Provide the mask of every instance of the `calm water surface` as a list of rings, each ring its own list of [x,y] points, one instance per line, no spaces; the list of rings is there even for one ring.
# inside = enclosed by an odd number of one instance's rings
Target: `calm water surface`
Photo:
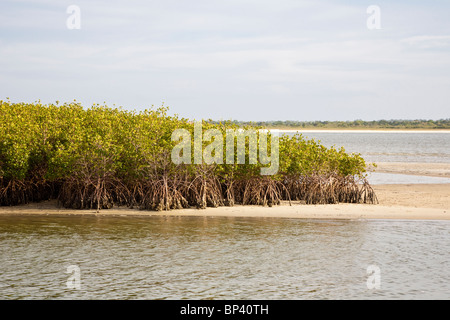
[[[319,140],[327,147],[334,146],[338,148],[343,146],[347,152],[353,152],[360,153],[369,162],[425,162],[450,163],[450,133],[442,132],[411,132],[407,133],[395,132],[303,132],[299,132],[309,139]]]
[[[163,217],[100,217],[0,216],[0,299],[354,299],[450,299],[450,221],[418,221],[380,220],[364,221],[279,219],[275,218]],[[66,271],[69,265],[79,266],[81,289],[69,289],[66,283],[71,274]],[[372,265],[379,267],[380,289],[369,289],[367,285],[367,268]]]
[[[406,133],[398,132],[311,132],[305,131],[301,132],[306,138],[318,140],[326,147],[334,146],[337,148],[344,147],[347,152],[351,152],[360,153],[367,163],[376,162],[408,162],[431,163],[450,163],[450,132],[410,132]],[[391,174],[374,172],[368,176],[369,182],[373,184],[405,184],[428,183],[450,183],[450,178],[418,176],[412,175]]]

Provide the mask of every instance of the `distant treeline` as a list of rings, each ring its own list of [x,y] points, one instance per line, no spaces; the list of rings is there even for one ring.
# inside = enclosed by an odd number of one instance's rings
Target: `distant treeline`
[[[240,126],[249,125],[254,125],[269,128],[278,128],[280,129],[285,128],[328,129],[450,129],[450,117],[449,119],[431,120],[387,120],[365,121],[361,120],[347,121],[294,121],[290,120],[282,121],[260,121],[250,122],[233,120],[232,123]]]

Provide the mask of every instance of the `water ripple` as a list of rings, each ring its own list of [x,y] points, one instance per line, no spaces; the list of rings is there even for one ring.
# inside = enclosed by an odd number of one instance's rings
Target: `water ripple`
[[[450,223],[446,221],[341,221],[253,218],[107,217],[35,217],[1,216],[0,221],[0,298],[5,299],[355,299],[450,299],[450,265],[448,253],[450,249]],[[381,288],[376,290],[367,288],[368,265],[377,265],[381,271]],[[71,265],[79,266],[81,289],[67,288],[67,281],[71,275],[66,269]]]

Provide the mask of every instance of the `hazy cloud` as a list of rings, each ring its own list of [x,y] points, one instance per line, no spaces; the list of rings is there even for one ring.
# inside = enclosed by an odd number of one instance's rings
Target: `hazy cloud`
[[[382,30],[367,30],[367,6],[355,1],[308,1],[286,0],[277,2],[249,0],[137,1],[76,1],[81,10],[81,30],[68,30],[66,26],[66,8],[73,2],[44,0],[14,1],[4,0],[0,5],[0,74],[1,100],[8,96],[15,101],[33,101],[39,99],[45,102],[78,100],[87,105],[103,101],[132,108],[141,108],[164,103],[174,112],[190,118],[226,118],[255,120],[284,119],[311,120],[405,118],[448,118],[450,59],[450,36],[440,34],[450,27],[445,11],[450,6],[420,3],[380,1]]]

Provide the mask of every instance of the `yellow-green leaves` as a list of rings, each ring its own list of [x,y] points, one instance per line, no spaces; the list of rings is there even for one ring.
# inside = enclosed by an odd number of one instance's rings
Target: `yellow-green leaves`
[[[139,112],[96,104],[89,108],[84,108],[77,102],[44,105],[40,103],[15,103],[0,100],[0,192],[4,181],[35,181],[39,178],[46,183],[71,181],[76,185],[82,185],[88,190],[108,181],[134,188],[137,181],[152,181],[158,184],[162,181],[167,192],[172,192],[178,196],[183,192],[195,198],[199,195],[191,187],[199,183],[199,190],[223,189],[229,202],[234,202],[232,194],[238,194],[248,186],[260,183],[275,188],[275,183],[282,183],[287,176],[298,180],[302,177],[318,175],[353,176],[362,177],[365,171],[365,160],[358,154],[347,154],[344,149],[326,148],[319,141],[307,140],[301,135],[279,137],[279,165],[274,172],[261,179],[261,168],[267,168],[268,162],[261,161],[261,145],[267,146],[266,160],[276,148],[270,143],[261,144],[266,135],[246,136],[240,141],[237,137],[229,144],[226,140],[218,141],[232,131],[245,130],[255,132],[262,128],[248,125],[242,128],[230,121],[215,123],[203,120],[200,125],[202,131],[211,133],[205,135],[198,145],[200,149],[200,161],[194,161],[195,152],[189,153],[190,161],[173,161],[171,155],[178,142],[171,139],[176,129],[182,129],[191,137],[195,136],[194,123],[186,119],[168,115],[168,108],[149,109]],[[174,187],[170,191],[167,182],[171,179],[174,186],[182,180],[188,184],[182,192]],[[84,207],[73,200],[69,206]],[[189,146],[195,151],[194,138]],[[234,154],[228,155],[229,149],[233,149]],[[199,196],[203,204],[208,201]],[[72,196],[68,188],[67,195]],[[216,197],[215,193],[208,196]],[[234,186],[241,188],[233,190]]]

